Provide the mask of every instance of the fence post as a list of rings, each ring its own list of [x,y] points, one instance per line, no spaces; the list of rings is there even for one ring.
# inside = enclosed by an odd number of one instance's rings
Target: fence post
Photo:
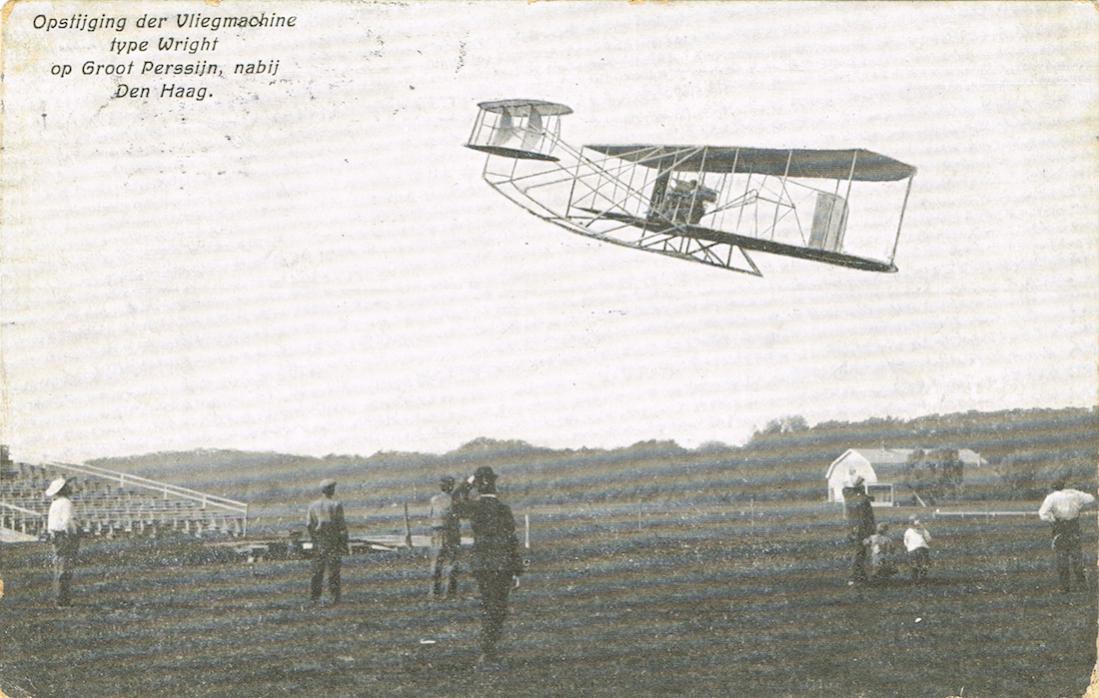
[[[637,529],[639,532],[642,528],[642,502],[638,499],[637,506]]]
[[[412,547],[412,538],[407,499],[404,503],[404,514],[405,536],[405,541],[406,545],[410,550]]]
[[[530,549],[530,518],[529,514],[524,514],[525,530],[524,541],[524,545],[525,549]]]

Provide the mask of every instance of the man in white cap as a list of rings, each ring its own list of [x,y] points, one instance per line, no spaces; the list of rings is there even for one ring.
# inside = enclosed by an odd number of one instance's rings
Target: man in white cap
[[[45,492],[46,496],[53,498],[48,514],[47,527],[48,535],[53,547],[54,586],[55,600],[58,607],[71,607],[70,586],[78,550],[80,529],[73,515],[73,506],[70,496],[70,480],[62,476],[52,481]]]
[[[330,479],[321,480],[320,487],[323,496],[310,504],[307,516],[307,529],[313,542],[312,574],[311,579],[311,601],[317,604],[321,599],[324,575],[327,568],[329,590],[334,604],[341,600],[341,569],[342,555],[347,551],[348,535],[342,504],[334,498],[337,481]]]
[[[1052,483],[1052,491],[1044,500],[1039,510],[1039,518],[1052,525],[1052,544],[1054,549],[1061,590],[1066,593],[1071,590],[1071,579],[1075,578],[1078,591],[1085,591],[1087,587],[1081,552],[1081,531],[1079,523],[1079,516],[1082,508],[1095,502],[1095,497],[1091,494],[1067,487],[1064,479],[1059,479]]]

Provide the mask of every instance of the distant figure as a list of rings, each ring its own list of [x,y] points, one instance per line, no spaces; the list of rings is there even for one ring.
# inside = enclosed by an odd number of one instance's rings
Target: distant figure
[[[893,541],[888,535],[888,525],[884,523],[878,523],[875,534],[870,536],[863,541],[864,545],[869,549],[870,559],[870,580],[879,581],[887,579],[896,573],[896,567],[893,561]]]
[[[920,584],[925,580],[930,563],[930,556],[929,545],[931,541],[931,536],[918,518],[912,517],[910,521],[910,525],[905,532],[903,540],[907,552],[908,562],[911,572],[911,579],[913,583]]]
[[[431,528],[431,571],[432,581],[431,598],[436,599],[443,595],[442,582],[444,576],[447,581],[446,598],[453,598],[457,591],[458,557],[460,553],[460,521],[455,510],[453,492],[456,480],[452,477],[447,476],[440,479],[440,492],[432,497],[430,506]]]
[[[342,504],[334,498],[337,482],[331,479],[325,479],[319,484],[323,496],[309,505],[307,519],[307,529],[313,542],[313,549],[311,585],[311,601],[315,603],[321,602],[324,574],[327,569],[329,590],[334,604],[341,600],[341,570],[342,556],[347,551],[348,535]]]
[[[80,529],[73,515],[73,506],[70,496],[70,479],[62,477],[52,481],[45,492],[46,496],[54,498],[48,510],[47,531],[53,547],[54,588],[55,602],[58,608],[71,606],[71,581],[79,547]]]
[[[848,531],[847,538],[852,557],[850,575],[848,585],[867,582],[866,557],[867,550],[863,542],[876,532],[875,522],[872,504],[873,498],[866,493],[864,479],[860,476],[856,476],[850,485],[843,487],[843,493]]]
[[[508,597],[513,584],[517,585],[519,576],[523,571],[512,511],[497,499],[496,475],[490,467],[484,466],[477,469],[474,475],[460,485],[456,492],[455,506],[459,516],[470,519],[474,538],[473,551],[473,570],[479,589],[482,617],[481,650],[480,665],[494,664],[498,658],[497,647],[508,611]],[[471,488],[475,488],[480,496],[472,501],[466,499]]]
[[[1082,508],[1096,501],[1093,495],[1078,490],[1067,488],[1065,480],[1057,480],[1052,485],[1052,492],[1045,498],[1038,512],[1040,520],[1052,523],[1052,545],[1055,552],[1058,575],[1062,592],[1068,593],[1071,589],[1070,577],[1075,577],[1079,591],[1086,590],[1086,579],[1082,561],[1079,515]]]

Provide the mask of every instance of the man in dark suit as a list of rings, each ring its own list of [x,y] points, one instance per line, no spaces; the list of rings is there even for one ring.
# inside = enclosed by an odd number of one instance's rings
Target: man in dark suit
[[[847,536],[852,555],[851,572],[848,585],[867,582],[866,560],[867,551],[863,541],[875,533],[876,528],[872,505],[873,497],[867,495],[863,478],[859,475],[850,485],[843,488],[842,492],[844,499],[848,532]]]
[[[472,569],[478,585],[481,606],[482,628],[480,641],[482,653],[480,660],[482,664],[495,662],[497,658],[497,647],[508,610],[508,596],[513,585],[523,570],[512,510],[498,500],[496,486],[497,477],[492,468],[484,466],[477,469],[473,477],[462,483],[456,491],[455,509],[459,516],[470,520],[474,539]],[[479,495],[474,501],[467,498],[471,489],[476,489]]]

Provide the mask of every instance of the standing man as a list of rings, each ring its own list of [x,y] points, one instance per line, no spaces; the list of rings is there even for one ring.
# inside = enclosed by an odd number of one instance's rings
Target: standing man
[[[48,535],[53,547],[53,558],[54,576],[53,583],[56,607],[60,608],[71,606],[70,586],[79,546],[80,529],[73,515],[73,506],[70,496],[71,491],[69,478],[61,477],[52,481],[45,492],[46,496],[54,498],[48,512],[47,529]]]
[[[850,485],[843,488],[842,493],[844,498],[846,519],[848,529],[847,538],[852,557],[849,586],[866,582],[868,578],[866,567],[866,548],[863,541],[876,533],[875,520],[872,505],[873,498],[866,493],[863,476],[856,476]]]
[[[511,509],[498,500],[496,486],[497,477],[491,467],[483,466],[476,470],[474,475],[458,488],[455,507],[459,516],[470,519],[474,538],[472,567],[478,585],[481,606],[482,624],[480,643],[482,652],[479,664],[494,664],[498,658],[497,647],[508,611],[508,597],[513,584],[517,583],[523,567]],[[472,487],[480,494],[476,500],[470,501],[466,497]]]
[[[313,542],[313,550],[311,588],[311,601],[315,604],[321,600],[324,575],[327,568],[328,576],[328,584],[333,604],[339,603],[341,596],[341,569],[342,555],[347,551],[348,535],[342,504],[334,498],[337,481],[325,478],[319,485],[323,496],[309,505],[307,517],[307,529]]]
[[[454,477],[446,476],[440,479],[440,492],[431,498],[430,512],[432,533],[431,538],[431,568],[432,580],[431,599],[438,599],[442,594],[442,582],[444,575],[447,581],[446,598],[451,599],[457,591],[458,558],[460,551],[460,521],[455,510],[453,493],[455,482]]]
[[[1094,496],[1078,490],[1067,488],[1065,480],[1059,479],[1052,484],[1052,491],[1043,502],[1038,512],[1040,520],[1052,523],[1052,545],[1055,551],[1057,568],[1062,592],[1071,591],[1070,577],[1075,577],[1080,592],[1086,590],[1086,580],[1082,560],[1079,515],[1082,508],[1096,501]]]

